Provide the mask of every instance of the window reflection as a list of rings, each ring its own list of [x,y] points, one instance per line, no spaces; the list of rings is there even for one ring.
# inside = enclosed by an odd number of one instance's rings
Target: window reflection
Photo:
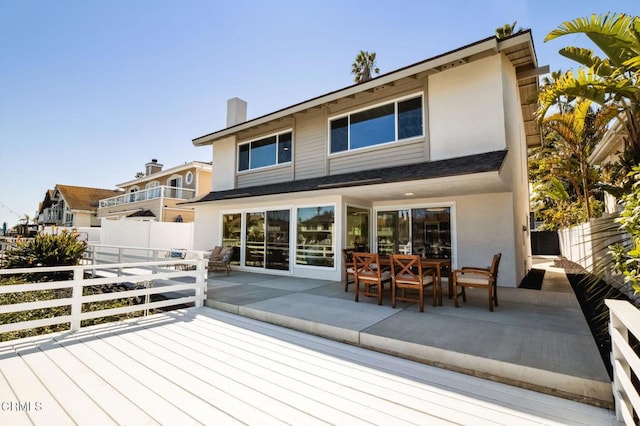
[[[303,265],[333,267],[334,263],[334,206],[318,206],[320,207],[297,208],[297,245],[296,264]]]

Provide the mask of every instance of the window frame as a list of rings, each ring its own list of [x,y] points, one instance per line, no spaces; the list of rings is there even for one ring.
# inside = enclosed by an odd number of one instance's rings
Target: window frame
[[[393,98],[373,104],[361,108],[355,109],[328,117],[327,122],[327,152],[328,156],[334,156],[343,155],[347,153],[371,149],[382,146],[387,146],[394,143],[410,141],[425,137],[425,113],[424,90]],[[393,104],[394,110],[394,140],[390,141],[357,148],[351,148],[351,115],[365,111],[374,109],[389,104]],[[398,109],[398,103],[412,99],[420,97],[422,113],[421,115],[422,125],[422,134],[401,139],[398,139],[399,130],[398,127],[399,118]],[[332,152],[331,135],[331,123],[334,121],[347,117],[347,149],[342,151]]]
[[[236,147],[236,153],[237,157],[236,166],[236,173],[240,174],[247,173],[258,170],[262,170],[275,167],[287,165],[293,163],[293,157],[294,133],[292,128],[287,129],[265,135],[238,143]],[[252,168],[251,165],[251,144],[275,136],[276,138],[275,148],[276,160],[275,164],[268,165]],[[280,136],[289,133],[291,134],[289,152],[290,150],[290,159],[285,162],[280,162],[280,152],[279,148],[280,142]],[[240,148],[245,145],[249,145],[249,151],[248,168],[246,169],[240,170]]]

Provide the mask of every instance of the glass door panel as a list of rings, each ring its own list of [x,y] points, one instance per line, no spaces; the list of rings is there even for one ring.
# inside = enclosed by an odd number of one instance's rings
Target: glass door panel
[[[223,214],[223,241],[222,243],[223,247],[229,246],[233,247],[233,252],[230,264],[240,265],[241,233],[241,221],[242,215],[239,213],[234,213],[232,214]]]
[[[451,258],[451,233],[450,208],[447,207],[436,208],[412,209],[412,240],[414,253],[433,258]]]
[[[280,210],[276,211],[267,211],[266,216],[266,269],[289,270],[289,255],[290,251],[289,247],[290,239],[290,210]]]
[[[378,254],[386,255],[394,253],[398,254],[411,254],[410,225],[411,220],[410,215],[410,210],[387,211],[378,211],[377,216]]]
[[[370,212],[369,210],[355,207],[347,206],[346,235],[346,247],[355,249],[357,251],[364,252],[368,252],[370,249],[369,232]]]
[[[264,266],[265,254],[265,212],[253,212],[245,214],[246,222],[246,236],[245,259],[245,266],[262,267]]]

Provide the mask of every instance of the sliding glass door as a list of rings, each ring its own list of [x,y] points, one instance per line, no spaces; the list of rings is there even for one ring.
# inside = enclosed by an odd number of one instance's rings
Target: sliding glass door
[[[377,248],[379,254],[419,254],[425,257],[434,258],[450,258],[452,245],[451,236],[451,219],[450,207],[435,207],[433,208],[416,208],[377,212]]]

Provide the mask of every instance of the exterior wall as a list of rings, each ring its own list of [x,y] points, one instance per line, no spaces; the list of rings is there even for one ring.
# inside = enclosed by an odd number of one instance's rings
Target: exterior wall
[[[502,171],[502,177],[512,190],[514,200],[512,209],[514,227],[512,233],[515,237],[513,251],[515,253],[516,275],[517,282],[519,283],[531,267],[531,247],[529,229],[529,189],[527,167],[526,133],[524,127],[519,91],[515,70],[507,58],[503,56],[502,61],[503,94],[505,133],[509,152]]]
[[[495,55],[429,76],[428,106],[430,119],[429,125],[430,135],[430,160],[438,160],[502,149],[506,148],[503,98],[502,67],[501,56]]]
[[[297,241],[295,218],[295,209],[299,207],[305,207],[325,205],[335,205],[335,237],[336,244],[335,253],[340,253],[341,247],[340,240],[343,232],[342,222],[339,218],[343,216],[341,196],[305,197],[291,200],[290,195],[281,198],[262,202],[249,199],[232,202],[211,204],[196,204],[195,241],[194,250],[208,250],[217,245],[222,245],[222,233],[221,228],[222,214],[226,213],[282,209],[290,209],[292,213],[291,231],[290,237],[292,242]],[[322,279],[340,281],[341,277],[340,255],[334,254],[335,262],[333,268],[327,268],[299,265],[291,262],[291,271],[280,271],[249,267],[233,267],[243,270],[258,272],[269,273],[276,275],[290,274],[298,277]]]
[[[347,204],[365,208],[372,207],[371,230],[371,241],[375,241],[375,215],[377,210],[399,207],[452,206],[452,241],[454,245],[452,264],[454,268],[464,266],[488,266],[494,253],[501,252],[503,257],[500,264],[498,285],[514,287],[519,283],[517,259],[513,249],[516,244],[514,233],[513,196],[509,193],[493,193],[467,196],[374,202],[371,206],[363,204],[362,200],[351,200],[338,196],[287,199],[286,195],[276,200],[262,201],[251,199],[212,204],[196,204],[195,241],[194,250],[208,250],[222,242],[221,219],[223,213],[253,211],[267,209],[292,209],[317,205],[335,204],[335,226],[336,254],[334,268],[321,268],[292,265],[291,271],[271,271],[259,269],[260,272],[278,274],[290,274],[301,277],[308,277],[341,281],[341,250],[345,245],[344,227],[345,213]],[[295,241],[295,221],[293,219],[291,239]],[[257,268],[245,268],[253,272]]]
[[[499,269],[498,286],[516,287],[519,283],[516,272],[515,259],[513,249],[515,242],[513,231],[513,198],[510,193],[495,193],[445,198],[432,198],[413,200],[405,200],[375,203],[373,207],[377,210],[390,207],[410,206],[415,207],[442,205],[452,205],[452,242],[454,249],[452,256],[452,265],[454,269],[464,266],[472,266],[485,267],[489,266],[493,255],[500,252],[502,257]]]
[[[92,218],[96,214],[89,212],[82,212],[75,211],[73,214],[73,227],[90,227],[92,224]]]
[[[328,133],[327,127],[328,119],[326,107],[320,110],[305,114],[299,114],[296,119],[294,146],[294,179],[301,179],[319,177],[326,175],[327,169],[327,159]]]
[[[236,171],[236,137],[229,137],[215,143],[212,149],[212,162],[215,173],[215,180],[212,176],[212,191],[221,191],[235,188],[236,180],[235,181]]]

